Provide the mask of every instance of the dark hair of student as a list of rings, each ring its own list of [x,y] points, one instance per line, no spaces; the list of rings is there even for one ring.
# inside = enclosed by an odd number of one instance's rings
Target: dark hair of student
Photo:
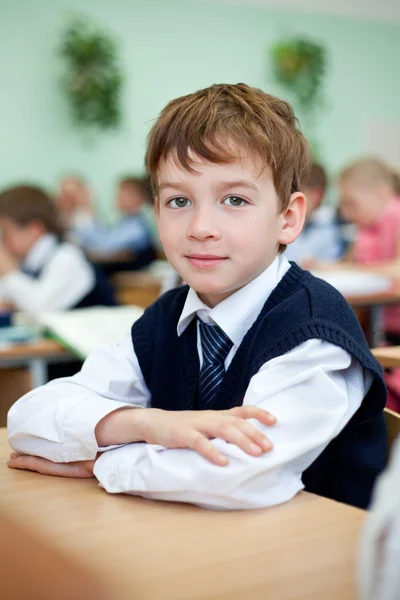
[[[55,234],[60,240],[63,239],[65,232],[61,223],[61,219],[55,204],[47,193],[42,189],[38,187],[29,185],[19,185],[7,189],[0,193],[0,217],[8,218],[20,226],[24,227],[36,221],[42,223],[46,232]]]
[[[151,183],[149,177],[145,176],[141,177],[128,176],[120,179],[119,182],[119,186],[126,186],[138,190],[148,204],[151,204],[153,201],[153,196]]]
[[[327,185],[327,176],[325,171],[321,164],[313,163],[311,169],[308,179],[305,181],[304,186],[308,188],[316,188],[316,187],[320,188],[325,192]]]

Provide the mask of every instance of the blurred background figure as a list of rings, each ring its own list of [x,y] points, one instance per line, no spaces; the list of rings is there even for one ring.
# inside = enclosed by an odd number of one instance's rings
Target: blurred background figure
[[[333,207],[323,204],[327,187],[327,174],[321,165],[314,163],[307,181],[303,187],[307,200],[307,209],[306,220],[303,231],[297,240],[286,249],[286,257],[298,263],[305,268],[310,267],[316,260],[337,260],[341,255],[341,245],[338,226]]]
[[[365,158],[352,163],[343,170],[339,178],[340,210],[344,218],[357,226],[356,239],[346,258],[350,263],[379,269],[381,273],[393,277],[400,276],[400,205],[394,185],[393,172],[381,161],[374,158]],[[383,333],[385,342],[391,345],[400,345],[400,305],[386,307],[383,312]],[[386,373],[385,379],[388,389],[388,407],[400,412],[400,369],[394,369]]]
[[[400,199],[400,170],[393,169],[391,170],[392,180],[392,184],[395,195]]]
[[[355,242],[348,259],[358,264],[367,265],[378,265],[381,272],[393,273],[400,265],[400,204],[397,200],[392,172],[385,163],[377,159],[367,157],[356,161],[348,165],[341,173],[339,179],[340,211],[343,217],[358,227]],[[399,330],[396,334],[400,334],[400,320],[394,319],[388,319],[387,326],[389,330],[397,323]]]
[[[64,224],[68,231],[73,235],[74,231],[91,224],[94,218],[90,188],[82,177],[74,175],[70,175],[61,179],[58,192],[56,196],[56,203]]]
[[[74,235],[78,242],[85,250],[93,261],[101,265],[108,275],[118,271],[137,270],[147,266],[155,259],[156,253],[153,240],[155,235],[154,228],[150,223],[149,211],[145,213],[144,208],[149,206],[152,201],[150,187],[147,178],[125,177],[118,182],[115,204],[120,216],[119,222],[114,227],[106,227],[96,219],[81,225],[75,228]]]
[[[23,185],[7,189],[0,194],[0,226],[1,236],[0,259],[0,293],[2,301],[16,309],[31,312],[53,311],[101,305],[106,306],[115,305],[114,293],[103,274],[89,262],[83,252],[76,246],[64,240],[64,229],[61,216],[55,204],[45,191],[35,186]]]

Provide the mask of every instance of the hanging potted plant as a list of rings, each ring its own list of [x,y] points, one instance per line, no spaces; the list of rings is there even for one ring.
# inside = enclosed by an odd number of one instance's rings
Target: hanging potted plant
[[[324,47],[312,41],[305,39],[290,39],[278,42],[272,49],[273,67],[276,81],[293,95],[300,109],[305,112],[309,112],[322,104],[323,98],[323,86],[327,68],[326,61],[326,52]]]
[[[72,116],[76,124],[81,127],[88,128],[110,129],[118,126],[121,121],[121,93],[123,78],[119,62],[116,42],[104,32],[96,28],[88,19],[81,17],[74,17],[69,23],[62,37],[59,51],[64,64],[63,88],[70,106]]]

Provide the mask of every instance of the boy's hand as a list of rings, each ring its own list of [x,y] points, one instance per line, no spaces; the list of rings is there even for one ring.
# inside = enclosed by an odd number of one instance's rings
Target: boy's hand
[[[221,438],[227,442],[234,444],[250,455],[257,456],[272,449],[272,444],[264,434],[246,420],[252,418],[267,426],[275,425],[276,419],[266,411],[254,406],[243,406],[224,411],[168,411],[157,409],[122,409],[108,415],[100,421],[96,428],[96,435],[99,446],[105,446],[113,444],[129,443],[142,441],[151,444],[157,444],[170,448],[189,448],[194,450],[211,462],[221,466],[226,465],[228,461],[214,446],[209,439]]]
[[[8,466],[11,468],[34,471],[44,475],[48,475],[75,478],[93,478],[94,460],[81,461],[68,463],[55,463],[49,460],[40,457],[21,454],[13,451],[8,462]]]

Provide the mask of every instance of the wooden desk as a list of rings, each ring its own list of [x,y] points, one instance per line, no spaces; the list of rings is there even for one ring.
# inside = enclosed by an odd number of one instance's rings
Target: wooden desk
[[[357,294],[345,294],[346,299],[355,310],[359,319],[361,322],[370,346],[375,347],[379,345],[382,340],[382,309],[387,306],[400,304],[400,279],[388,274],[377,266],[373,267],[366,267],[366,266],[338,263],[325,268],[321,273],[318,269],[312,269],[313,274],[317,276],[327,274],[330,270],[333,275],[338,272],[344,272],[347,274],[353,271],[358,275],[362,270],[367,274],[371,274],[380,275],[386,277],[391,281],[391,285],[389,289],[375,293]]]
[[[47,364],[54,362],[59,362],[75,360],[59,343],[48,339],[43,339],[24,343],[11,345],[0,349],[0,426],[4,426],[6,422],[6,416],[9,409],[16,400],[33,388],[45,383],[47,379]]]
[[[367,310],[367,318],[366,334],[370,347],[378,346],[382,340],[382,311],[384,307],[392,305],[400,304],[400,281],[393,280],[391,286],[388,290],[382,291],[376,293],[359,295],[346,296],[347,301],[357,312]]]
[[[346,296],[347,301],[355,308],[361,308],[377,306],[387,306],[396,304],[400,304],[400,281],[394,281],[393,279],[391,287],[387,290],[375,293]]]
[[[134,305],[146,308],[157,299],[160,293],[161,285],[161,280],[150,273],[144,272],[121,272],[115,274],[112,279],[112,283],[115,290],[116,296],[119,303],[125,305]]]
[[[392,305],[400,304],[400,281],[393,281],[390,289],[372,294],[356,295],[345,297],[356,311],[361,322],[360,315],[365,314],[365,310],[367,316],[365,330],[370,347],[377,346],[382,342],[383,336],[382,326],[383,320],[382,312],[384,307]]]
[[[392,346],[388,347],[375,348],[372,351],[373,354],[384,368],[400,368],[400,346]]]
[[[128,496],[111,496],[97,486],[95,480],[79,480],[47,477],[32,473],[7,469],[5,461],[9,453],[5,430],[0,430],[0,494],[6,513],[40,532],[49,542],[96,575],[115,600],[198,600],[202,599],[229,600],[338,600],[352,600],[356,598],[354,577],[356,548],[360,529],[365,517],[365,512],[303,492],[286,505],[263,510],[229,512],[207,511],[192,506],[157,502]]]

